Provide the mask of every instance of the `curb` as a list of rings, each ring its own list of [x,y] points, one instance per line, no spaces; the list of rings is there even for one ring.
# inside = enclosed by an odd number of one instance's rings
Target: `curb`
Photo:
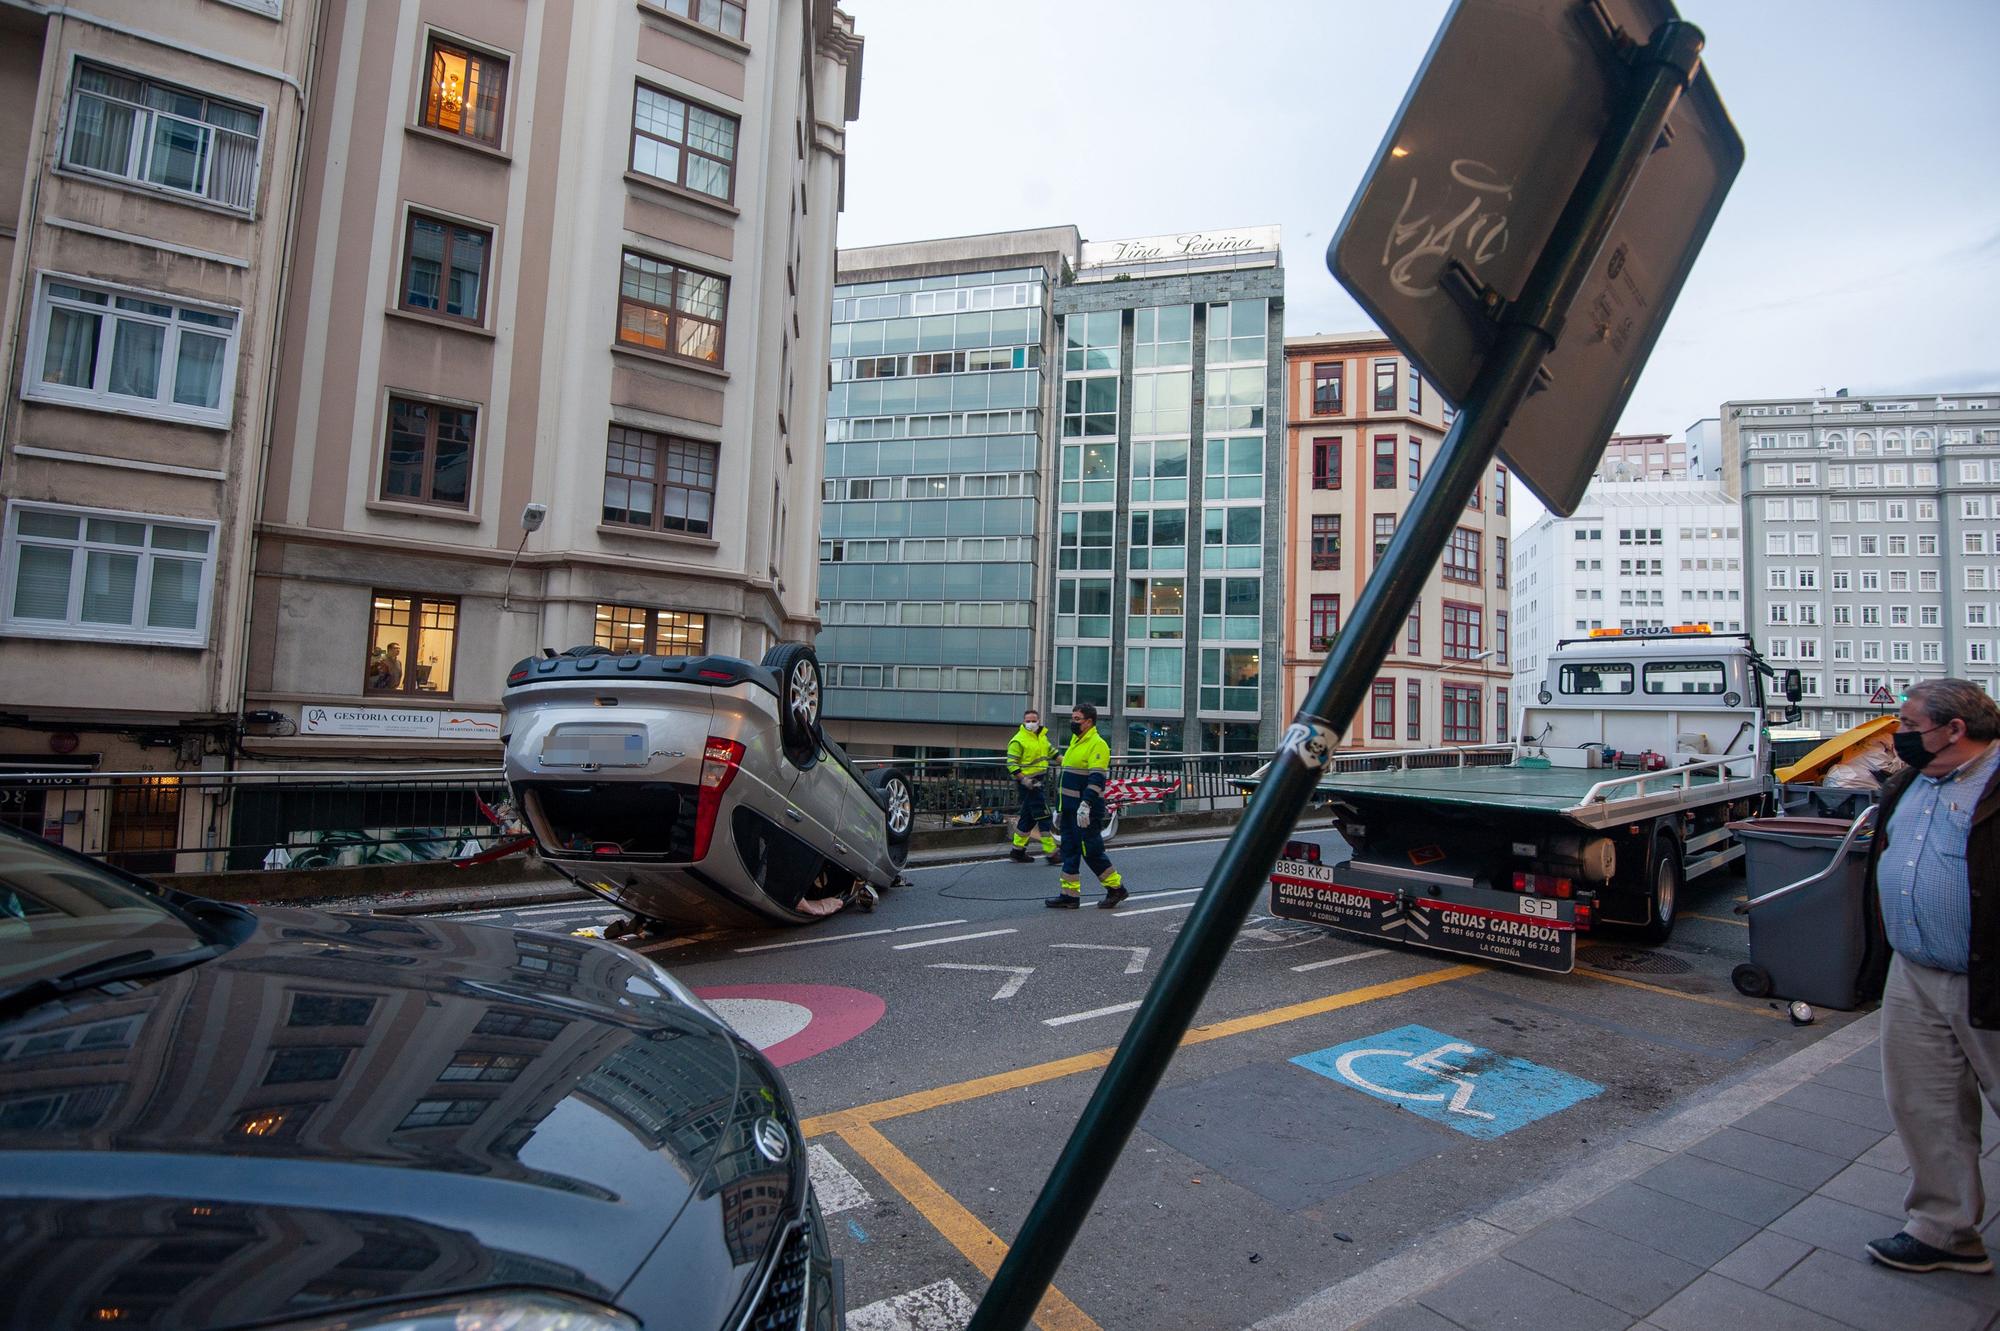
[[[1679,1153],[1877,1040],[1880,1024],[1870,1012],[1773,1065],[1754,1072],[1691,1105],[1638,1125],[1627,1137],[1550,1182],[1503,1201],[1476,1216],[1416,1241],[1415,1245],[1252,1325],[1249,1331],[1350,1331],[1384,1312],[1443,1283],[1508,1246],[1548,1221],[1569,1215],[1619,1185]]]

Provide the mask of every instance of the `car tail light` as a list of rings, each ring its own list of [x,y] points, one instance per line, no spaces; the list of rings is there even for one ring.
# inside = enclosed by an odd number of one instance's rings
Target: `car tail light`
[[[510,671],[505,682],[510,686],[525,681],[529,676],[531,672],[530,668],[525,664]]]
[[[1579,901],[1575,907],[1573,919],[1576,926],[1579,930],[1589,930],[1592,926],[1593,907],[1591,903]]]
[[[703,669],[698,672],[698,677],[705,679],[723,681],[731,681],[736,677],[729,672],[709,669]]]
[[[1317,864],[1321,862],[1321,847],[1316,843],[1300,840],[1288,840],[1283,851],[1282,858]]]
[[[745,749],[743,743],[711,736],[705,745],[700,780],[693,857],[697,861],[704,859],[708,852],[723,796],[738,773]]]
[[[1544,874],[1516,872],[1513,877],[1514,890],[1527,894],[1563,898],[1569,898],[1573,890],[1573,880]]]

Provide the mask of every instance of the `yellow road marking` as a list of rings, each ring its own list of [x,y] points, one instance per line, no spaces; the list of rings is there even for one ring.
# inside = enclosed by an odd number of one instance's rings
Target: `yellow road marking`
[[[1714,1006],[1741,1013],[1754,1013],[1783,1019],[1784,1014],[1772,1009],[1753,1007],[1748,1004],[1683,992],[1586,967],[1578,966],[1573,973],[1593,979],[1631,987],[1680,999]]]
[[[1746,920],[1735,918],[1715,916],[1692,912],[1684,912],[1683,918],[1696,919],[1743,928],[1749,928]]]
[[[995,1275],[1008,1249],[999,1237],[868,1122],[850,1114],[830,1116],[840,1120],[836,1133],[990,1281]],[[1102,1331],[1098,1324],[1051,1284],[1037,1309],[1036,1323],[1046,1331]]]
[[[804,1120],[801,1126],[807,1138],[842,1129],[847,1125],[875,1123],[1051,1081],[1108,1065],[1116,1049],[1106,1048],[1079,1055],[924,1090]],[[1480,973],[1480,966],[1457,965],[1191,1029],[1180,1042],[1184,1047],[1275,1026]]]

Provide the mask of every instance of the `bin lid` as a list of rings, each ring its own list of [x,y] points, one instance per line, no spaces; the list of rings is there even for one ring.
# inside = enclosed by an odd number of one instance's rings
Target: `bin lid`
[[[1728,822],[1725,826],[1740,838],[1751,840],[1773,840],[1790,844],[1837,843],[1846,837],[1853,825],[1850,820],[1807,816],[1770,816]],[[1864,845],[1873,834],[1872,827],[1856,839],[1856,847]]]

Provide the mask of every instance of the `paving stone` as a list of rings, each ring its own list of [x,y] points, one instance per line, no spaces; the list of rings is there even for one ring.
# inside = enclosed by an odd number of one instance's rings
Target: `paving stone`
[[[1841,1061],[1849,1065],[1871,1068],[1878,1070],[1881,1068],[1881,1047],[1878,1040],[1865,1046]]]
[[[1810,1080],[1815,1083],[1877,1099],[1884,1099],[1884,1087],[1880,1067],[1865,1067],[1849,1063],[1837,1063],[1824,1069]]]
[[[1576,1213],[1576,1218],[1598,1228],[1607,1229],[1643,1245],[1704,1267],[1712,1264],[1734,1250],[1757,1231],[1755,1225],[1641,1186],[1634,1181],[1619,1185]]]
[[[1563,1218],[1539,1228],[1505,1250],[1504,1257],[1587,1296],[1637,1316],[1645,1316],[1702,1273],[1700,1267],[1573,1218]]]
[[[1808,1198],[1771,1224],[1770,1229],[1855,1261],[1868,1261],[1864,1245],[1870,1240],[1890,1236],[1900,1229],[1900,1224],[1879,1214],[1831,1198],[1816,1195]]]
[[[1907,1174],[1910,1168],[1908,1156],[1899,1137],[1892,1133],[1858,1159],[1860,1163],[1891,1172]],[[2000,1141],[1994,1144],[2000,1148]]]
[[[1663,1331],[1721,1331],[1725,1329],[1754,1328],[1758,1331],[1848,1331],[1842,1324],[1815,1312],[1711,1273],[1703,1275],[1648,1318]]]
[[[1808,1191],[1727,1165],[1692,1155],[1681,1155],[1662,1163],[1635,1180],[1638,1184],[1757,1225],[1767,1224],[1808,1195]]]
[[[1991,1310],[1955,1298],[1940,1290],[1923,1275],[1899,1272],[1873,1263],[1848,1263],[1829,1253],[1816,1251],[1770,1288],[1772,1294],[1835,1319],[1861,1331],[1907,1331],[1919,1327],[1927,1331],[1977,1331],[1991,1317]]]
[[[1420,1303],[1469,1331],[1625,1331],[1631,1315],[1579,1293],[1498,1255],[1472,1266],[1450,1280],[1420,1296]]]
[[[1904,1199],[1911,1181],[1908,1176],[1871,1167],[1857,1162],[1818,1189],[1819,1194],[1877,1213],[1894,1220],[1899,1227],[1906,1217]]]
[[[1848,1166],[1845,1159],[1729,1126],[1689,1148],[1689,1154],[1710,1160],[1800,1188],[1809,1192]]]
[[[2000,1313],[2000,1277],[1991,1273],[1973,1274],[1940,1271],[1910,1277],[1955,1299]]]
[[[1814,1250],[1810,1245],[1770,1230],[1763,1230],[1712,1267],[1714,1272],[1738,1283],[1758,1289],[1766,1289]]]
[[[1386,1311],[1364,1324],[1358,1331],[1463,1331],[1458,1325],[1419,1303],[1407,1302]]]
[[[1881,1140],[1885,1131],[1854,1124],[1772,1101],[1737,1120],[1736,1128],[1851,1160],[1858,1157]]]
[[[1893,1130],[1894,1125],[1885,1102],[1878,1097],[1869,1097],[1806,1082],[1778,1096],[1775,1103],[1803,1110],[1820,1116],[1886,1132]]]

